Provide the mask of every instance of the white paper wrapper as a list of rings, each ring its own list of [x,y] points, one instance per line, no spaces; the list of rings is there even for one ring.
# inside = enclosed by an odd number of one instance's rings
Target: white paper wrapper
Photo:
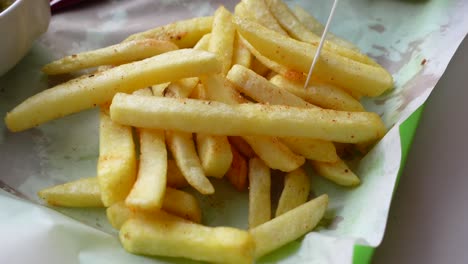
[[[395,79],[395,90],[373,100],[365,100],[366,107],[380,114],[390,130],[386,136],[357,166],[356,173],[362,178],[362,185],[355,189],[340,188],[318,177],[313,178],[312,190],[316,194],[328,193],[332,201],[326,217],[331,224],[261,259],[259,263],[351,263],[355,243],[377,247],[382,240],[392,195],[400,165],[401,155],[400,136],[398,126],[426,100],[468,30],[468,5],[465,1],[425,0],[417,1],[382,1],[352,0],[340,1],[332,28],[335,33],[350,40],[389,69]],[[82,112],[21,133],[11,133],[0,123],[0,170],[0,231],[0,263],[192,263],[181,259],[139,257],[126,253],[121,247],[115,233],[105,219],[104,209],[50,209],[41,205],[35,193],[42,188],[95,174],[98,151],[98,131],[96,109]],[[74,53],[117,43],[130,34],[180,19],[211,14],[220,3],[233,10],[234,1],[165,1],[137,0],[98,2],[54,16],[48,31],[38,42],[20,64],[0,79],[0,113],[3,114],[28,96],[49,87],[48,79],[40,72],[41,66],[55,58]],[[199,196],[204,208],[204,223],[212,226],[225,225],[243,228],[247,226],[247,194],[240,194],[223,182],[215,180],[216,194],[211,197]],[[320,1],[288,1],[289,5],[300,4],[322,21],[326,20],[331,4]]]

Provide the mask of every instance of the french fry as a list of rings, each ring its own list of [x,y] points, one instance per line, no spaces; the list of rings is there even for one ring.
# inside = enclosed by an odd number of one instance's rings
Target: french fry
[[[133,210],[129,208],[124,204],[126,203],[122,201],[122,202],[115,203],[111,206],[106,209],[106,215],[108,220],[112,227],[116,229],[116,230],[120,230],[121,226],[129,219],[136,214],[136,210]]]
[[[296,17],[286,4],[281,0],[265,0],[270,10],[273,15],[277,20],[282,27],[294,38],[298,40],[311,43],[317,46],[320,41],[320,37],[311,31],[306,28]],[[324,47],[322,48],[359,62],[370,65],[379,67],[381,66],[367,56],[355,50],[345,47],[337,45],[335,43],[325,40]]]
[[[283,1],[277,0],[264,0],[269,9],[271,13],[277,21],[289,34],[289,35],[298,40],[306,42],[320,42],[320,37],[310,31],[301,23],[298,20],[291,12],[288,7]]]
[[[210,194],[214,193],[214,189],[212,185],[205,175],[198,156],[196,152],[191,133],[187,133],[175,131],[166,131],[166,143],[174,158],[179,169],[189,184],[202,194]],[[173,99],[177,101],[182,99]]]
[[[291,10],[294,14],[294,15],[301,23],[304,26],[309,30],[318,36],[322,36],[325,26],[321,23],[313,16],[307,11],[300,6],[299,5],[295,5],[293,10]],[[329,31],[327,33],[327,39],[330,40],[333,33]],[[353,49],[356,48],[353,44]]]
[[[209,34],[205,34],[197,43],[194,47],[194,49],[200,50],[204,50],[208,52],[211,39],[211,33],[207,33]]]
[[[244,136],[243,138],[252,148],[255,152],[269,167],[273,169],[277,169],[282,171],[287,172],[294,170],[303,165],[305,161],[304,157],[298,155],[293,152],[283,143],[277,138],[262,137]]]
[[[128,207],[143,210],[153,210],[161,208],[166,188],[167,176],[167,153],[166,149],[164,131],[157,130],[139,129],[140,147],[140,155],[137,179],[125,202]]]
[[[192,90],[192,92],[189,97],[190,98],[196,99],[201,98],[206,98],[207,96],[204,87],[204,85],[200,83],[198,83],[196,87]]]
[[[229,105],[217,102],[188,99],[181,99],[149,97],[119,93],[115,95],[110,108],[111,118],[118,123],[138,127],[164,129],[200,133],[209,133],[214,135],[243,136],[248,135],[290,137],[306,137],[344,143],[357,143],[380,139],[385,134],[386,129],[378,114],[367,112],[349,112],[324,109],[305,109],[286,106],[250,104]],[[211,124],[224,124],[221,126],[215,126]]]
[[[333,143],[329,141],[320,140],[297,137],[284,137],[280,139],[285,145],[295,153],[301,155],[307,159],[320,161],[327,162],[334,162],[340,159],[337,154],[336,149]]]
[[[45,74],[52,75],[61,74],[104,65],[119,65],[152,57],[159,54],[178,49],[176,45],[168,41],[162,41],[149,39],[126,42],[91,51],[71,55],[52,62],[44,66],[42,70]]]
[[[162,206],[162,210],[193,222],[197,223],[201,223],[201,210],[197,200],[194,196],[186,192],[170,188],[167,188]],[[118,202],[107,208],[106,212],[108,220],[115,229],[119,230],[126,221],[131,218],[141,214],[151,215],[154,211],[139,210],[126,206],[125,202]]]
[[[241,137],[235,136],[231,136],[233,137],[228,137],[228,139],[231,145],[232,145],[245,157],[250,159],[255,157],[256,155],[254,151],[248,143]]]
[[[199,81],[199,77],[193,77],[189,78],[185,78],[171,83],[166,89],[164,94],[166,97],[185,98],[189,97],[189,96],[195,88]]]
[[[50,187],[42,190],[38,192],[38,196],[45,201],[50,205],[54,206],[71,207],[103,207],[98,181],[96,177],[92,177],[88,178],[84,178],[74,181]]]
[[[196,223],[201,223],[202,214],[200,206],[197,199],[189,193],[179,190],[171,188],[167,188],[162,209],[167,212],[178,216]]]
[[[258,102],[279,105],[286,105],[304,108],[316,108],[316,106],[305,101],[301,98],[285,90],[278,87],[253,71],[241,65],[234,65],[225,77],[234,84],[236,89]]]
[[[200,159],[205,175],[214,177],[218,178],[222,178],[230,168],[231,164],[233,158],[230,145],[228,140],[226,136],[221,136],[202,134],[196,134],[196,143],[198,155]],[[198,99],[206,100],[206,94],[204,88],[203,89],[202,94],[198,94]],[[215,87],[216,90],[218,87]]]
[[[270,71],[270,69],[262,62],[255,56],[254,57],[252,61],[251,68],[251,69],[257,73],[258,74],[262,76],[266,76]],[[251,53],[254,55],[256,54]]]
[[[310,190],[310,178],[303,169],[300,168],[285,175],[284,181],[284,186],[279,200],[277,209],[275,215],[277,217],[301,205],[307,201]]]
[[[320,37],[322,35],[324,27],[321,23],[305,10],[301,6],[296,5],[293,11],[298,20],[308,29]],[[359,48],[350,42],[333,34],[332,32],[327,32],[327,40],[336,44],[352,50],[359,51]]]
[[[315,171],[321,176],[339,185],[344,186],[356,186],[360,184],[360,180],[351,170],[343,160],[339,159],[337,162],[331,163],[315,161],[310,161],[311,164]]]
[[[232,64],[234,65],[237,64],[242,65],[248,68],[250,68],[252,57],[252,56],[249,50],[244,44],[244,43],[240,38],[239,34],[235,33],[234,47],[233,56],[233,60]]]
[[[171,41],[175,44],[180,48],[188,48],[193,47],[202,36],[212,31],[213,17],[199,17],[191,19],[178,21],[171,24],[166,25],[154,28],[146,31],[134,34],[128,37],[125,41],[128,41],[140,39],[151,39]]]
[[[213,75],[204,76],[200,77],[200,81],[204,86],[205,95],[207,100],[217,101],[229,104],[235,104],[244,103],[248,101],[242,97],[236,90],[231,83],[226,80],[221,74],[217,74]]]
[[[248,174],[249,182],[249,228],[251,229],[270,220],[271,218],[271,198],[270,194],[271,180],[270,170],[261,159],[255,158],[249,160],[249,176]]]
[[[137,179],[125,201],[126,205],[132,209],[149,210],[153,210],[161,208],[166,187],[167,177],[167,153],[165,143],[164,131],[144,129],[139,129],[138,132],[140,142],[139,146],[140,152],[139,164],[138,168]],[[149,96],[153,96],[152,87],[138,90],[132,93],[133,95]],[[158,91],[162,94],[162,89]]]
[[[222,6],[220,6],[216,11],[214,15],[213,27],[210,39],[209,49],[208,50],[216,54],[218,58],[222,64],[222,73],[225,75],[231,67],[233,54],[234,42],[235,34],[236,32],[234,24],[232,22],[232,15],[227,9]]]
[[[237,3],[234,9],[234,15],[244,18],[248,19],[255,20],[254,14],[250,12],[247,8],[245,4],[242,1]]]
[[[225,227],[208,227],[200,225],[194,223],[161,211],[160,211],[151,216],[139,216],[129,219],[122,227],[120,231],[120,240],[124,248],[131,253],[156,256],[183,257],[198,260],[219,263],[233,263],[240,264],[253,262],[253,254],[255,246],[252,237],[248,232],[237,229]]]
[[[291,93],[274,85],[264,78],[251,70],[240,65],[236,65],[232,67],[227,76],[228,80],[235,84],[237,89],[257,101],[261,103],[307,108],[316,108],[316,107]],[[283,138],[282,141],[294,152],[303,156],[309,159],[332,162],[339,160],[333,143],[327,141],[312,139],[294,137],[296,138]]]
[[[137,95],[146,96],[151,96],[153,95],[152,88],[150,87],[146,87],[148,88],[143,88],[135,91],[131,94]],[[107,109],[106,110],[107,112]]]
[[[100,110],[99,156],[97,168],[97,176],[99,183],[101,194],[102,203],[107,207],[117,202],[125,200],[133,186],[136,176],[136,156],[131,127],[118,124],[111,120],[104,110]]]
[[[293,70],[286,67],[264,56],[259,52],[248,42],[244,40],[244,44],[247,48],[255,57],[259,64],[260,65],[275,72],[280,74],[288,79],[292,80],[301,81],[305,81],[306,77],[305,77],[304,73]],[[252,70],[262,76],[266,76],[265,72],[269,70],[264,70],[261,66],[258,70],[253,67],[252,66]],[[254,65],[254,66],[258,67],[258,64]]]
[[[151,86],[152,95],[156,96],[161,97],[164,95],[165,91],[170,84],[169,82],[165,83],[164,83]]]
[[[198,133],[196,136],[197,150],[205,175],[214,177],[218,178],[222,178],[230,168],[233,157],[230,146],[229,142],[226,136],[217,136],[202,134]]]
[[[344,111],[361,112],[365,110],[361,103],[343,90],[337,87],[328,84],[313,82],[304,90],[303,83],[292,81],[280,75],[277,75],[270,79],[271,83],[292,93],[311,103],[324,108]]]
[[[186,49],[172,51],[140,61],[121,65],[105,71],[96,73],[92,75],[80,77],[41,92],[27,99],[8,113],[5,118],[6,126],[12,131],[21,131],[41,124],[45,122],[103,104],[111,101],[116,92],[131,92],[151,85],[200,75],[220,72],[221,66],[215,55],[204,51]]]
[[[252,235],[254,239],[256,247],[255,250],[255,258],[258,258],[292,241],[297,239],[308,232],[312,230],[323,216],[328,205],[328,196],[325,194],[291,210],[286,213],[252,229],[249,231]]]
[[[314,70],[315,75],[322,80],[341,87],[345,87],[350,90],[357,91],[366,96],[378,96],[393,86],[393,80],[391,75],[383,68],[365,64],[336,54],[327,50],[322,50],[320,58]],[[310,66],[317,47],[311,44],[295,40],[277,33],[264,27],[257,23],[248,20],[235,17],[234,22],[239,33],[245,39],[257,50],[264,56],[290,69],[301,72],[308,72]]]
[[[167,169],[167,186],[174,188],[181,188],[189,186],[189,185],[185,178],[178,167],[177,166],[176,162],[173,160],[168,160]]]
[[[287,36],[287,32],[283,29],[270,11],[267,5],[264,0],[243,0],[241,3],[246,6],[245,7],[252,15],[251,17],[247,17],[255,20],[262,25],[266,27],[279,33]]]
[[[248,169],[248,165],[246,160],[238,151],[234,146],[231,146],[231,150],[233,157],[232,161],[231,166],[227,172],[226,175],[227,180],[239,191],[244,191],[247,187]]]

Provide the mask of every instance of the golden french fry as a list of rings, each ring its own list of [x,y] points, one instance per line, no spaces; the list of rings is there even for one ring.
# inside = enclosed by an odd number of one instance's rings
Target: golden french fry
[[[270,71],[269,67],[268,67],[256,57],[254,53],[251,53],[255,56],[254,57],[252,61],[251,66],[250,68],[258,74],[262,76],[266,76]],[[246,45],[247,47],[249,46],[247,45]]]
[[[182,98],[186,98],[190,95],[197,85],[199,81],[199,77],[193,77],[191,78],[185,78],[172,83],[166,88],[165,92],[165,96],[168,97]]]
[[[315,171],[321,176],[339,185],[346,186],[356,186],[360,184],[360,180],[351,170],[343,160],[339,159],[338,161],[333,163],[314,161],[310,161]]]
[[[271,198],[270,194],[271,180],[270,170],[268,166],[266,166],[264,162],[257,158],[254,158],[249,160],[249,176],[248,174],[249,182],[249,229],[253,228],[270,220],[271,218]]]
[[[152,95],[155,96],[162,97],[164,95],[165,91],[170,84],[169,82],[165,83],[164,83],[151,86]]]
[[[128,208],[125,204],[126,203],[122,201],[122,202],[115,203],[111,206],[106,209],[106,215],[108,220],[112,227],[118,230],[119,230],[124,223],[129,219],[136,214],[137,211],[133,209]]]
[[[284,181],[284,187],[281,194],[275,216],[277,217],[303,204],[307,201],[310,190],[310,178],[303,169],[299,168],[299,169],[293,171],[286,174]]]
[[[246,159],[241,155],[235,147],[231,145],[231,150],[233,157],[230,169],[228,171],[226,174],[226,177],[231,184],[239,191],[243,191],[247,188],[248,166]]]
[[[167,153],[166,149],[164,131],[157,130],[139,129],[140,147],[140,155],[137,179],[125,202],[128,207],[143,210],[152,210],[161,208],[166,188],[167,176]]]
[[[386,132],[385,126],[380,118],[376,113],[364,112],[349,112],[324,109],[306,109],[286,106],[250,104],[229,105],[212,101],[203,101],[192,99],[179,99],[139,96],[120,93],[115,95],[110,108],[111,116],[113,120],[122,124],[138,127],[175,130],[180,131],[232,136],[245,135],[260,135],[286,137],[305,137],[345,143],[357,143],[380,139]],[[211,124],[226,124],[222,126],[215,126]]]
[[[339,55],[333,52],[326,50],[322,50],[320,58],[314,70],[314,74],[319,78],[327,82],[346,88],[350,90],[357,91],[367,96],[378,96],[393,86],[393,80],[391,75],[383,68],[365,64]],[[277,33],[264,27],[257,23],[237,17],[235,17],[234,22],[240,35],[249,42],[256,50],[260,51],[262,55],[290,69],[301,72],[308,72],[310,66],[317,47],[311,44],[295,40]]]
[[[244,44],[244,43],[240,38],[239,34],[236,33],[235,36],[234,45],[233,58],[232,65],[238,64],[246,67],[249,68],[251,64],[252,56],[249,50]]]
[[[201,223],[201,209],[196,198],[192,195],[183,191],[170,188],[167,187],[162,206],[162,210],[196,223]],[[124,202],[118,202],[107,208],[106,212],[108,220],[114,228],[118,230],[127,220],[138,215],[151,215],[154,211],[139,210],[126,206]]]
[[[311,43],[317,46],[320,41],[320,37],[311,31],[306,28],[296,17],[286,4],[281,0],[265,0],[271,12],[278,21],[281,26],[294,38],[298,40]],[[337,45],[335,43],[325,40],[323,47],[323,49],[328,50],[337,54],[365,64],[380,67],[377,63],[367,56],[355,50],[345,47]]]
[[[128,41],[140,39],[151,39],[171,41],[175,44],[180,48],[188,48],[193,47],[202,36],[208,33],[212,30],[213,17],[200,17],[196,18],[174,22],[174,23],[162,26],[142,32],[134,34],[128,37],[125,41]]]
[[[91,177],[89,178],[84,178],[74,181],[50,187],[42,190],[38,192],[38,196],[49,204],[49,205],[67,207],[103,207],[98,181],[96,177]]]
[[[151,86],[150,88],[145,88],[134,91],[132,94],[136,95],[147,96],[152,96],[153,94]]]
[[[273,15],[270,11],[267,5],[264,0],[243,0],[241,3],[246,7],[244,7],[249,13],[253,14],[250,16],[246,16],[246,18],[253,19],[257,21],[260,24],[266,27],[279,33],[287,36],[286,32],[280,25]],[[240,9],[242,10],[242,6]]]
[[[234,15],[244,18],[246,18],[250,19],[255,20],[255,18],[253,14],[248,10],[245,4],[242,1],[237,3],[234,9]]]
[[[189,185],[185,178],[177,166],[176,162],[173,160],[168,160],[167,169],[167,186],[174,188],[181,188],[189,186]]]
[[[197,134],[196,136],[197,150],[205,175],[220,178],[224,176],[231,166],[232,158],[231,148],[228,140],[226,136],[221,136],[202,134]],[[202,94],[198,94],[198,99],[206,100],[206,94],[204,88],[200,88]]]
[[[231,148],[226,136],[217,136],[202,134],[196,134],[196,140],[197,150],[205,175],[214,177],[218,178],[222,178],[230,168],[233,157],[232,155]]]
[[[270,79],[271,83],[292,93],[311,103],[324,108],[344,111],[361,112],[365,110],[361,103],[343,90],[337,87],[328,84],[313,82],[305,89],[303,82],[298,82],[292,81],[280,75],[277,75]]]
[[[200,83],[198,83],[196,87],[192,90],[192,92],[189,97],[190,98],[197,99],[202,98],[206,98],[207,96],[204,87],[204,85]]]
[[[225,77],[234,84],[236,89],[258,102],[279,105],[285,105],[303,108],[315,108],[316,106],[305,101],[301,98],[285,90],[278,87],[253,71],[241,65],[234,65]]]
[[[131,253],[158,256],[183,257],[197,260],[220,263],[231,263],[240,264],[253,262],[253,256],[255,245],[251,236],[248,232],[234,228],[224,227],[208,227],[197,224],[169,214],[162,211],[158,211],[151,216],[137,216],[128,220],[122,227],[120,231],[120,240],[124,248]]]
[[[292,13],[287,5],[283,1],[279,0],[264,0],[269,9],[274,17],[278,22],[293,38],[306,42],[320,42],[320,37],[315,34],[307,29]]]
[[[197,150],[205,175],[214,177],[218,178],[222,178],[226,173],[231,165],[232,159],[231,146],[230,146],[226,136],[219,136],[203,134],[198,134],[194,137],[197,143]],[[198,99],[206,100],[206,93],[204,88],[200,88],[202,94],[198,94]],[[225,90],[223,86],[219,87],[210,87],[217,89]],[[212,84],[211,82],[208,82],[208,86]],[[209,79],[212,77],[206,77]]]
[[[187,133],[175,131],[166,131],[166,136],[167,144],[174,158],[179,169],[189,184],[202,194],[210,194],[214,193],[214,189],[212,185],[205,175],[198,156],[197,155],[191,133]],[[177,101],[182,99],[173,99]]]
[[[287,172],[294,170],[303,165],[305,161],[304,157],[298,155],[293,152],[277,138],[261,137],[244,136],[243,139],[251,146],[254,151],[269,167],[273,169],[277,169],[282,171]]]
[[[244,40],[244,44],[247,48],[255,57],[258,62],[260,62],[260,65],[272,70],[273,71],[280,74],[288,79],[300,81],[305,81],[306,77],[304,73],[289,69],[285,66],[278,63],[264,56],[251,45],[251,44]],[[253,67],[252,66],[252,70],[260,75],[265,76],[265,71],[261,66],[258,70]],[[253,66],[258,67],[258,64]]]
[[[306,27],[309,30],[318,36],[322,36],[324,28],[325,28],[323,24],[321,23],[313,16],[307,11],[298,5],[295,5],[293,12],[295,17],[300,21],[302,25]],[[329,30],[327,33],[327,39],[330,40],[333,33],[332,34]],[[353,44],[354,49],[356,48]]]
[[[247,102],[232,85],[231,83],[226,80],[223,76],[219,74],[214,75],[203,76],[199,78],[204,87],[206,99],[225,103],[230,104],[237,104]]]
[[[211,39],[211,33],[207,33],[209,34],[205,34],[197,43],[194,47],[194,49],[200,50],[204,50],[208,52]]]
[[[167,212],[178,216],[196,223],[201,223],[202,213],[200,206],[197,199],[189,193],[179,190],[171,188],[167,188],[162,209]]]
[[[316,34],[316,35],[321,36],[323,32],[324,27],[319,21],[300,6],[296,5],[293,11],[298,20],[309,30]],[[350,42],[333,34],[332,32],[328,32],[326,39],[338,45],[352,50],[359,51],[359,48]]]
[[[136,156],[131,127],[115,123],[109,117],[104,110],[100,110],[99,152],[99,156],[97,168],[97,176],[99,183],[101,194],[102,203],[107,207],[117,202],[125,200],[133,186],[136,176]]]
[[[224,6],[220,6],[216,11],[214,15],[213,26],[208,50],[216,54],[218,58],[222,64],[222,73],[225,75],[230,68],[232,63],[235,33],[236,33],[235,27],[232,21],[232,15]]]
[[[291,210],[286,213],[252,229],[249,231],[252,235],[255,241],[255,258],[258,258],[300,237],[313,229],[323,216],[328,205],[328,196],[325,194]]]
[[[280,139],[285,145],[295,153],[301,155],[307,159],[328,162],[334,162],[340,158],[337,154],[336,149],[333,143],[329,141],[319,140],[306,138],[296,137],[284,137]]]
[[[230,136],[232,137],[228,137],[228,139],[231,145],[232,145],[245,157],[250,159],[255,157],[256,155],[254,151],[248,143],[241,137],[235,136]]]
[[[146,39],[144,40],[138,40],[121,43],[107,47],[91,51],[71,55],[52,62],[44,66],[42,70],[45,74],[52,75],[61,74],[104,65],[118,65],[148,58],[159,54],[178,49],[176,45],[168,41],[162,41],[150,39]]]
[[[131,92],[151,85],[200,75],[220,72],[221,66],[215,55],[209,52],[187,49],[169,52],[140,61],[122,65],[92,75],[80,77],[41,92],[27,99],[8,113],[5,118],[6,125],[12,131],[19,131],[34,127],[48,121],[109,102],[117,92]]]
[[[344,89],[345,91],[355,99],[359,101],[363,96],[362,94],[357,91],[350,90],[348,89]]]

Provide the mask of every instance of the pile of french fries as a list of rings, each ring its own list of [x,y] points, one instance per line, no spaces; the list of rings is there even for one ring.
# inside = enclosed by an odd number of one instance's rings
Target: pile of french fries
[[[100,107],[100,136],[99,157],[96,176],[52,187],[38,193],[50,205],[72,207],[106,207],[108,220],[119,231],[122,246],[131,253],[177,257],[220,263],[248,263],[306,234],[315,227],[326,211],[329,196],[323,195],[309,201],[311,182],[303,167],[308,161],[318,174],[339,185],[356,187],[361,182],[337,153],[337,146],[371,145],[384,136],[386,129],[378,114],[365,111],[359,100],[363,96],[377,96],[392,88],[393,80],[387,71],[349,42],[332,35],[326,41],[310,85],[303,89],[304,81],[317,48],[323,26],[316,19],[299,7],[292,11],[282,0],[242,0],[232,13],[220,6],[212,17],[201,17],[177,22],[132,35],[119,44],[62,58],[44,66],[43,71],[50,75],[69,73],[98,66],[96,73],[84,75],[41,92],[29,98],[6,114],[5,122],[10,131],[22,131],[60,117],[95,107]],[[208,177],[226,178],[236,190],[249,192],[249,230],[224,227],[202,226],[202,214],[197,198],[182,189],[190,186],[205,196],[213,194],[216,190]],[[276,210],[272,213],[270,189],[272,169],[285,172],[284,185]]]

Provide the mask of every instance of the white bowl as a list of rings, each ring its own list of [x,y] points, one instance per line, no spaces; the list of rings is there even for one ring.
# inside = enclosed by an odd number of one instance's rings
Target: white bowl
[[[29,50],[36,39],[47,30],[50,19],[50,8],[48,0],[16,0],[7,9],[0,13],[0,76],[7,72],[23,58]]]

